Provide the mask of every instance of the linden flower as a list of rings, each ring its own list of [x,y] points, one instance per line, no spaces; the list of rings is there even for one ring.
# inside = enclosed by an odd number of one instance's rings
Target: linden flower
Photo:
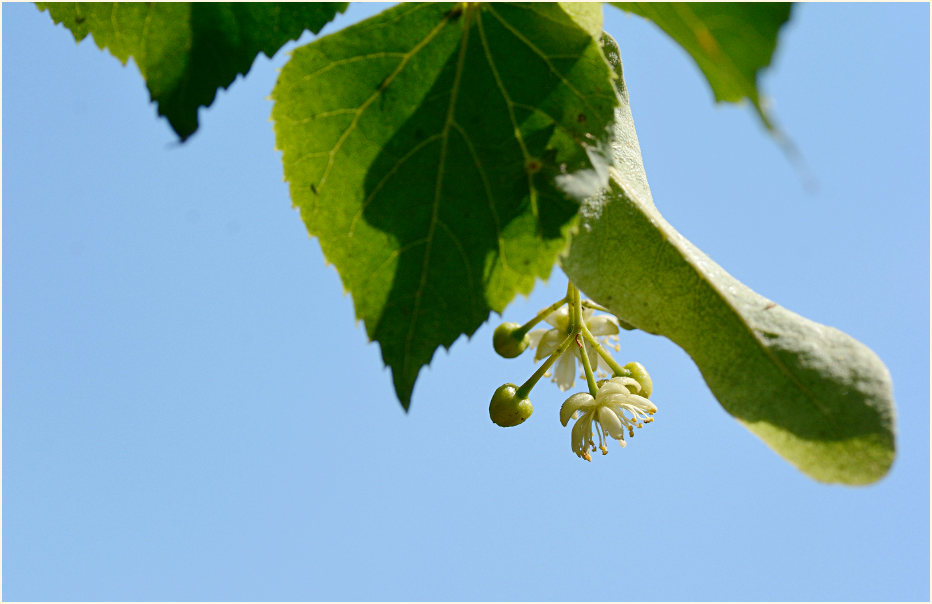
[[[571,446],[576,455],[591,462],[590,452],[596,451],[592,427],[594,422],[598,438],[598,447],[604,455],[608,452],[606,445],[608,436],[618,441],[622,447],[626,446],[624,434],[626,427],[629,435],[633,437],[633,429],[653,421],[652,415],[657,411],[657,407],[649,400],[635,393],[640,391],[640,386],[636,380],[626,377],[616,377],[609,380],[600,380],[597,394],[594,399],[589,393],[578,393],[571,396],[565,401],[560,410],[561,425],[566,426],[569,420],[578,418],[572,429],[571,436]]]
[[[528,333],[529,345],[536,348],[535,362],[548,357],[558,348],[568,333],[570,316],[568,307],[565,306],[550,314],[545,320],[554,328],[534,330]],[[614,342],[619,332],[618,320],[613,317],[605,315],[593,316],[593,309],[583,309],[582,316],[589,331],[604,346],[611,346],[617,350],[617,346]],[[574,386],[576,374],[577,347],[571,344],[555,363],[552,372],[552,379],[563,392]],[[589,342],[584,342],[589,360],[594,372],[611,376],[611,369]]]

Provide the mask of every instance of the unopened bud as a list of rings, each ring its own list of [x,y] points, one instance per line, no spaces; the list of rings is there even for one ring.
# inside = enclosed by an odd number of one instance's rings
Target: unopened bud
[[[497,425],[504,427],[516,426],[524,422],[533,412],[532,403],[526,398],[520,399],[516,397],[517,386],[513,384],[504,384],[496,390],[490,402],[489,413],[491,420]]]
[[[518,356],[528,347],[529,341],[526,333],[520,333],[520,325],[513,322],[507,322],[498,326],[495,330],[493,336],[493,346],[496,352],[503,357],[508,358],[514,358]]]
[[[652,381],[647,371],[642,364],[635,362],[630,362],[625,365],[624,368],[630,371],[630,377],[637,381],[641,388],[642,389],[637,393],[644,398],[649,398],[652,393]]]

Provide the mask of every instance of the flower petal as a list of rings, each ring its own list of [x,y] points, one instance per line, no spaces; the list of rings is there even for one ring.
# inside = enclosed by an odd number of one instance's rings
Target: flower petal
[[[633,378],[627,377],[613,377],[609,382],[626,387],[627,391],[632,392],[639,392],[641,387],[639,382]]]
[[[642,410],[648,413],[655,413],[658,409],[656,405],[650,400],[635,394],[631,394],[629,404]]]
[[[565,336],[555,329],[551,329],[546,331],[541,337],[535,355],[535,361],[538,361],[551,355],[558,347]]]
[[[556,363],[554,370],[553,381],[557,384],[561,391],[565,391],[571,388],[575,382],[575,355],[572,349],[569,349],[563,353]]]
[[[599,420],[602,426],[611,437],[616,440],[624,440],[624,426],[616,413],[607,407],[603,406],[599,408]]]
[[[529,347],[534,348],[538,347],[542,337],[549,330],[543,329],[531,330],[527,335]]]
[[[599,315],[587,321],[587,326],[591,334],[595,336],[606,336],[618,334],[620,329],[616,318],[605,315]]]
[[[593,415],[591,411],[584,414],[574,425],[571,432],[571,446],[573,451],[579,456],[584,458],[588,455],[589,444],[592,439],[591,426]]]
[[[596,400],[590,394],[586,393],[576,393],[568,398],[561,407],[560,412],[560,420],[562,425],[566,426],[569,421],[575,413],[581,409],[592,406]]]
[[[623,395],[627,396],[631,393],[625,385],[625,384],[614,381],[618,378],[614,378],[608,381],[600,387],[597,396],[600,402],[604,400],[611,395]]]
[[[632,398],[637,395],[627,394],[609,394],[604,397],[600,397],[598,401],[600,405],[615,406],[626,406],[634,408],[638,408],[641,406]]]
[[[569,313],[568,308],[564,306],[550,314],[549,316],[545,318],[545,321],[557,329],[565,332],[569,324]]]

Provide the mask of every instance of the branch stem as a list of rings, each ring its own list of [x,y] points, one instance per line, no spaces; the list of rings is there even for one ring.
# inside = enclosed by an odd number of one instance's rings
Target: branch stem
[[[524,384],[517,389],[515,396],[519,399],[526,399],[535,385],[566,350],[574,339],[574,334],[568,334],[558,347],[543,364],[534,373]]]
[[[586,341],[593,346],[599,355],[610,367],[615,377],[629,376],[630,372],[619,365],[615,360],[591,333],[585,325],[583,327],[582,334]]]
[[[572,304],[570,325],[570,329],[577,347],[577,353],[583,366],[589,391],[591,396],[595,397],[597,392],[597,387],[586,348],[579,336],[589,331],[588,330],[583,319],[581,300],[578,290],[571,283],[572,291]]]
[[[530,330],[540,322],[548,317],[552,313],[567,303],[568,299],[566,297],[555,302],[549,306],[539,311],[537,315],[514,332],[515,336],[518,340],[522,339]]]

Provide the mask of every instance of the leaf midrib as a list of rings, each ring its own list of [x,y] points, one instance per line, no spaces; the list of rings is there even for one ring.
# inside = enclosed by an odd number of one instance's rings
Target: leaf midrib
[[[402,375],[407,376],[411,361],[410,349],[418,319],[423,294],[429,272],[429,263],[434,237],[434,231],[438,222],[438,212],[443,182],[450,128],[455,124],[454,116],[468,43],[471,19],[478,12],[467,8],[462,16],[462,33],[456,68],[444,125],[441,134],[441,148],[434,193],[431,218],[426,239],[423,263],[419,283],[414,295],[414,306],[411,320],[405,340],[404,352],[402,364]],[[463,262],[471,282],[472,274],[468,261]],[[446,227],[451,239],[457,241],[450,229]],[[448,18],[441,24],[446,25]],[[475,291],[470,287],[469,292]],[[461,249],[461,244],[456,243]]]

